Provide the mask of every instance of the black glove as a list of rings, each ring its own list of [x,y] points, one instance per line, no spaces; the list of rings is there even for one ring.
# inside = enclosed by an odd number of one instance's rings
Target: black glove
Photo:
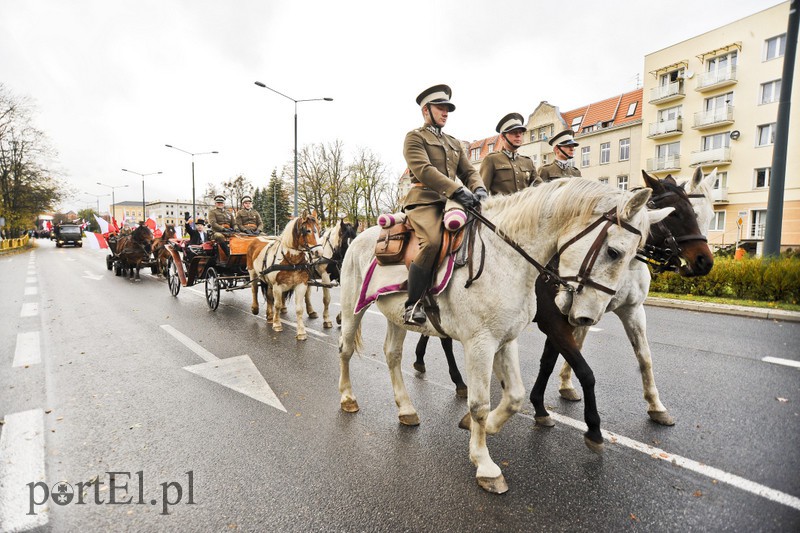
[[[481,187],[480,187],[475,190],[474,194],[478,201],[480,203],[484,202],[488,197],[488,194],[485,188]]]
[[[455,201],[468,208],[472,208],[476,207],[479,203],[477,199],[474,194],[464,187],[460,187],[453,193],[450,199]]]

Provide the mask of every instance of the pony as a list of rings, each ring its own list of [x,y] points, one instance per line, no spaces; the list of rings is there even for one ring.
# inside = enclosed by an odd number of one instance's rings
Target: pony
[[[295,296],[297,329],[296,340],[304,340],[308,339],[303,320],[303,304],[310,273],[312,249],[316,247],[318,242],[319,226],[315,217],[304,214],[286,225],[280,237],[258,237],[251,242],[247,250],[247,266],[252,292],[251,312],[255,315],[259,313],[258,294],[259,283],[266,285],[266,320],[272,323],[272,329],[277,332],[283,329],[280,318],[280,311],[284,303],[284,295],[289,296],[293,291]]]
[[[152,249],[154,260],[156,264],[153,274],[163,274],[166,278],[166,272],[168,260],[170,256],[169,252],[165,246],[170,240],[176,238],[177,233],[173,224],[167,224],[165,230],[161,236],[153,241]]]
[[[679,187],[671,175],[659,181],[643,171],[644,182],[653,192],[652,203],[660,207],[670,206],[676,208],[674,212],[651,229],[648,245],[668,251],[660,256],[669,258],[666,263],[660,263],[662,269],[668,268],[688,277],[706,275],[713,267],[713,255],[707,244],[706,236],[708,221],[699,226],[697,210],[707,211],[707,207],[713,206],[709,194],[703,203],[691,201],[685,190],[686,183]],[[629,268],[626,281],[611,300],[606,312],[612,312],[619,317],[634,351],[640,371],[644,398],[647,404],[647,416],[657,424],[672,426],[675,422],[662,402],[656,386],[652,366],[652,356],[646,333],[646,319],[644,303],[649,291],[651,274],[644,262],[635,261]],[[557,346],[547,323],[538,325],[548,336],[543,352],[539,374],[531,392],[530,399],[535,409],[535,419],[538,424],[547,427],[555,425],[544,407],[544,388],[560,351],[567,349],[580,350],[588,332],[588,327],[576,327],[573,332],[575,343],[574,347]],[[572,369],[566,361],[560,371],[559,395],[566,400],[577,401],[581,399],[572,382]],[[707,178],[699,167],[693,175],[690,191],[716,181],[716,168]],[[546,288],[537,286],[541,299]]]
[[[469,411],[460,424],[470,429],[469,458],[476,467],[476,481],[486,491],[499,494],[509,490],[500,468],[490,457],[485,436],[499,432],[508,419],[520,409],[525,395],[519,366],[517,337],[538,312],[535,285],[543,265],[558,253],[560,260],[558,273],[547,273],[563,285],[555,300],[557,308],[574,326],[589,326],[599,321],[650,226],[667,216],[672,209],[649,211],[644,208],[652,192],[647,189],[634,192],[622,191],[583,177],[557,180],[507,196],[489,197],[482,206],[484,216],[496,224],[498,233],[482,232],[485,262],[482,275],[467,288],[468,268],[454,271],[447,290],[436,298],[441,313],[439,325],[445,335],[463,343],[467,367]],[[350,360],[355,350],[361,347],[360,323],[367,308],[354,311],[368,269],[374,265],[374,247],[381,228],[375,225],[358,236],[351,245],[343,263],[341,287],[342,327],[339,342],[340,370],[339,386],[341,410],[354,413],[360,410],[350,380]],[[405,330],[445,337],[428,322],[423,327],[403,324],[405,294],[390,294],[377,299],[376,306],[388,321],[384,349],[401,425],[419,425],[419,417],[405,387],[400,365]],[[599,420],[587,421],[586,445],[597,452],[603,449]],[[502,385],[502,400],[492,411],[490,407],[490,386],[492,370]],[[509,239],[519,243],[514,250],[508,247]]]
[[[135,278],[137,280],[141,280],[139,272],[143,262],[149,261],[152,249],[153,235],[151,231],[144,223],[140,223],[138,227],[129,235],[125,235],[119,238],[116,245],[115,252],[118,257],[119,262],[115,272],[117,275],[128,274],[131,279]]]
[[[343,258],[350,244],[357,234],[355,225],[340,219],[333,227],[328,229],[321,235],[319,248],[314,251],[318,254],[311,271],[312,277],[320,280],[323,292],[323,327],[327,329],[333,327],[329,316],[330,288],[333,282],[339,282]],[[309,318],[317,318],[318,314],[314,311],[310,297],[310,291],[305,292],[305,305]]]

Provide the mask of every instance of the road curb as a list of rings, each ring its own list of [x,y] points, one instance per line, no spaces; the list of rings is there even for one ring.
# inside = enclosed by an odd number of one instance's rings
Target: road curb
[[[658,307],[672,308],[731,315],[793,322],[800,322],[800,312],[772,309],[749,307],[706,302],[695,302],[683,300],[676,300],[665,298],[648,297],[645,301],[645,305],[650,305]]]

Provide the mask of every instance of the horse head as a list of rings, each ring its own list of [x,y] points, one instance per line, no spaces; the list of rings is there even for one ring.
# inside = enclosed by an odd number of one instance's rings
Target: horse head
[[[713,255],[708,246],[706,237],[698,226],[698,220],[691,201],[684,189],[670,176],[660,180],[642,171],[646,186],[653,191],[648,207],[657,208],[673,207],[674,211],[660,222],[651,227],[648,245],[664,256],[662,263],[688,277],[706,275],[713,267]]]
[[[133,231],[132,236],[132,240],[136,243],[144,248],[147,253],[150,253],[152,249],[153,235],[150,229],[146,225],[142,223]]]
[[[707,175],[703,174],[702,168],[698,166],[694,173],[690,183],[684,182],[681,186],[686,190],[688,185],[688,194],[698,220],[698,225],[702,233],[706,235],[715,216],[714,209],[714,201],[712,195],[712,190],[717,180],[717,168]]]
[[[161,241],[166,242],[176,237],[177,234],[175,229],[174,224],[167,224],[165,230],[160,238]]]
[[[352,240],[356,238],[357,234],[355,225],[341,219],[339,225],[338,237],[336,245],[335,255],[341,260],[344,256]]]
[[[316,218],[311,215],[305,213],[295,219],[292,224],[288,225],[286,229],[290,229],[290,235],[286,235],[286,230],[284,233],[284,245],[296,250],[308,250],[318,245],[317,237],[319,233],[319,224]],[[290,242],[285,238],[289,236]]]

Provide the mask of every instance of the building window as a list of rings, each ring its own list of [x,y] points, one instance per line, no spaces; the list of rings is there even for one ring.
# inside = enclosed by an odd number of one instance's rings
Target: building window
[[[717,172],[717,178],[714,184],[713,189],[718,190],[727,188],[727,172]]]
[[[542,164],[544,165],[548,164],[548,155],[546,154],[545,153],[542,157]]]
[[[769,124],[758,126],[757,135],[757,146],[765,146],[774,144],[775,130],[776,123]]]
[[[725,211],[714,211],[714,217],[711,221],[709,229],[711,231],[724,231],[725,227],[726,213]]]
[[[610,142],[600,144],[600,164],[608,164],[610,161]]]
[[[751,213],[750,234],[750,238],[763,239],[765,230],[766,217],[767,211],[765,210],[753,210]]]
[[[539,155],[535,154],[531,156],[532,161],[535,167],[537,165],[538,157],[538,156]]]
[[[626,161],[630,159],[630,138],[621,139],[619,143],[619,161]]]
[[[730,147],[730,132],[724,132],[718,134],[710,135],[702,137],[702,150],[706,151]]]
[[[578,116],[572,119],[571,128],[574,131],[578,131],[579,128],[583,118],[583,116]]]
[[[729,106],[733,105],[733,92],[728,92],[728,93],[705,99],[704,110],[707,111],[715,111],[717,110],[722,111],[726,110]]]
[[[581,150],[581,166],[584,167],[588,167],[590,164],[590,147],[586,146],[588,147],[582,147]]]
[[[630,103],[625,117],[629,117],[634,115],[637,107],[638,103],[639,102],[635,101],[631,103]]]
[[[778,101],[780,97],[781,81],[780,79],[761,84],[760,89],[759,104],[769,104]]]
[[[608,185],[609,183],[609,178],[607,177],[600,177],[598,181],[603,184]]]
[[[735,51],[731,53],[709,59],[706,64],[706,72],[713,72],[722,73],[729,72],[736,67],[738,56],[738,52]]]
[[[771,171],[771,167],[766,167],[764,168],[759,168],[755,169],[754,174],[754,188],[767,188],[769,187]]]
[[[492,152],[494,152],[495,146],[495,144],[494,143],[490,143],[488,147],[488,151],[491,153]]]
[[[472,152],[471,156],[473,160],[475,160],[479,159],[480,155],[480,148],[474,148],[470,151]]]
[[[680,156],[680,142],[674,142],[672,143],[662,144],[656,146],[656,157],[660,159],[661,158],[668,158],[672,156]]]
[[[595,125],[584,127],[582,133],[587,133],[591,132],[595,130]]]
[[[623,190],[628,190],[628,184],[629,180],[627,175],[619,175],[621,176],[617,176],[617,188]]]
[[[783,56],[785,52],[786,42],[786,34],[784,33],[765,41],[765,62]]]
[[[532,131],[532,140],[546,141],[550,138],[553,126],[548,124],[547,126],[543,126],[536,129]]]

